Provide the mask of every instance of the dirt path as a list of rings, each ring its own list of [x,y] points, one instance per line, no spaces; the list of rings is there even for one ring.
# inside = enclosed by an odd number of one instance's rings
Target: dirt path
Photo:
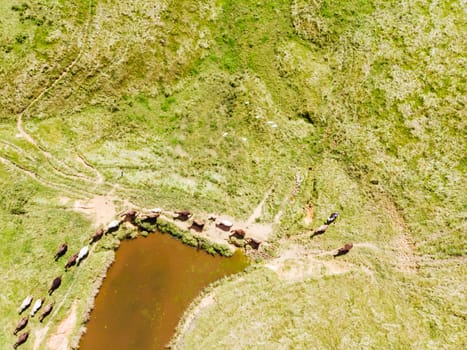
[[[335,254],[335,250],[329,251],[321,251],[311,252],[306,250],[306,248],[300,245],[292,245],[280,253],[280,257],[267,262],[264,266],[277,274],[279,278],[289,281],[299,281],[313,277],[322,277],[332,275],[342,274],[359,269],[356,265],[350,263],[343,260],[334,259],[330,260],[325,257],[330,257]]]
[[[262,200],[254,210],[246,222],[244,223],[240,221],[237,222],[237,228],[244,228],[247,232],[247,236],[252,237],[261,241],[267,241],[272,233],[273,229],[272,223],[257,223],[262,215],[264,206],[272,191],[274,187],[271,187],[265,194]]]
[[[77,302],[75,301],[72,305],[71,309],[68,315],[59,325],[55,333],[50,336],[46,344],[47,349],[54,350],[69,350],[69,338],[76,324],[77,318]],[[39,342],[38,346],[41,344]],[[33,349],[36,350],[36,347]]]
[[[250,226],[252,224],[258,219],[261,217],[263,208],[265,203],[267,199],[271,193],[272,189],[272,186],[265,194],[262,200],[254,210],[248,219],[246,223],[246,226]]]
[[[87,178],[80,174],[71,174],[64,171],[56,164],[54,164],[53,159],[47,157],[46,161],[49,164],[41,164],[41,171],[43,172],[47,170],[49,165],[51,169],[51,177],[65,178],[75,183],[78,181],[82,181],[95,184],[97,182],[93,179]],[[27,160],[28,163],[38,163],[42,160],[35,154],[31,154],[29,153],[21,147],[5,140],[0,140],[1,143],[14,152],[19,156]],[[26,169],[26,166],[16,163],[11,160],[9,160],[12,164],[14,163],[17,167],[22,169]],[[4,159],[7,159],[6,152]],[[9,158],[15,158],[14,156]],[[48,181],[49,183],[52,181]]]
[[[305,177],[298,171],[296,172],[294,181],[294,185],[292,189],[287,196],[284,197],[282,201],[278,211],[273,220],[273,223],[277,225],[280,224],[280,220],[283,214],[285,206],[288,204],[286,203],[293,201],[294,199],[298,194],[305,179],[308,175],[309,169]],[[310,222],[308,223],[311,223],[311,219]]]
[[[79,198],[84,198],[89,197],[89,192],[70,187],[64,184],[54,183],[48,181],[43,179],[33,172],[25,168],[20,165],[15,163],[8,159],[0,156],[0,162],[5,165],[10,166],[18,170],[24,174],[30,177],[39,183],[47,187],[60,191]]]
[[[78,163],[79,161],[82,165],[90,170],[95,173],[96,177],[96,184],[100,184],[104,183],[104,176],[93,166],[85,159],[80,155],[78,153],[77,157]]]
[[[104,178],[102,174],[83,159],[82,157],[78,156],[80,159],[79,163],[92,170],[96,175],[96,179],[90,178],[74,169],[53,155],[36,141],[23,127],[23,119],[31,108],[36,104],[62,80],[67,76],[70,71],[80,59],[84,51],[85,45],[81,43],[86,41],[92,19],[92,14],[91,1],[90,3],[88,17],[88,19],[83,30],[84,34],[82,38],[78,38],[78,45],[80,49],[77,55],[74,59],[51,84],[43,89],[18,115],[16,124],[18,132],[17,137],[23,138],[32,145],[45,157],[49,160],[57,175],[69,178],[77,177],[84,181],[98,183],[98,184],[102,183]],[[66,169],[66,173],[54,166],[53,163],[58,164],[62,169]]]
[[[390,218],[392,223],[398,234],[394,238],[391,243],[394,253],[397,258],[396,262],[396,266],[400,271],[408,273],[417,273],[419,266],[417,254],[415,252],[415,245],[411,236],[410,235],[409,230],[402,215],[397,208],[394,202],[386,196],[382,201],[383,206]]]

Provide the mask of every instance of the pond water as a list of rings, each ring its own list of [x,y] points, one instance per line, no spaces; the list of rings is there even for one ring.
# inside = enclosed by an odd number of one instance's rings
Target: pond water
[[[167,234],[157,233],[131,240],[122,242],[116,254],[115,261],[109,270],[95,301],[95,306],[86,325],[87,329],[80,342],[79,350],[111,349],[115,350],[138,349],[163,349],[173,335],[176,326],[184,311],[204,287],[224,276],[242,271],[248,264],[246,256],[237,253],[231,258],[212,256],[203,251],[185,245]]]

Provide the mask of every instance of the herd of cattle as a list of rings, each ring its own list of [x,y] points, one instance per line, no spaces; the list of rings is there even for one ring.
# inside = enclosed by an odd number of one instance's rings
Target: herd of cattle
[[[328,218],[323,225],[322,225],[315,230],[310,237],[311,238],[315,237],[313,236],[324,234],[331,224],[338,218],[339,214],[339,212],[333,212]],[[339,248],[337,252],[334,256],[335,257],[347,254],[353,247],[353,243],[349,243],[342,246],[344,247]]]
[[[163,210],[157,208],[151,210],[148,214],[139,213],[134,210],[128,210],[121,215],[119,220],[114,220],[109,223],[106,228],[100,228],[90,237],[89,244],[80,249],[77,253],[71,255],[64,266],[66,272],[73,266],[79,266],[82,261],[89,255],[89,245],[97,242],[106,234],[112,233],[117,231],[122,223],[127,222],[139,227],[137,220],[139,217],[139,223],[155,223]],[[32,307],[30,314],[22,318],[18,323],[13,333],[15,336],[28,325],[29,317],[33,317],[43,306],[45,298],[41,298],[36,300]],[[54,256],[56,262],[68,252],[68,246],[66,242],[59,246]],[[62,282],[62,275],[54,278],[48,291],[50,297],[55,290],[59,288]],[[19,309],[20,315],[31,306],[34,296],[28,295],[23,301]],[[176,211],[174,218],[182,221],[186,221],[192,217],[192,213],[188,211]],[[27,341],[29,334],[29,330],[20,334],[13,346],[15,349],[19,346]],[[44,307],[42,314],[39,317],[40,323],[51,313],[54,306],[54,301]],[[193,220],[190,228],[198,232],[202,231],[204,227],[204,222],[200,220]],[[232,225],[228,220],[224,220],[216,224],[217,227],[229,232]],[[260,242],[252,238],[245,239],[248,244],[257,249]],[[245,232],[240,229],[232,230],[232,236],[241,236],[241,238],[245,238]],[[215,221],[216,217],[212,216],[208,220]]]
[[[101,228],[94,233],[90,238],[89,244],[92,244],[100,240],[104,234],[115,232],[124,221],[128,221],[132,216],[132,211],[128,211],[121,215],[121,220],[115,220],[109,223],[106,229]],[[32,307],[31,311],[29,315],[21,318],[12,334],[16,335],[28,325],[29,317],[33,317],[40,310],[44,303],[45,298],[41,298],[36,300]],[[89,245],[86,245],[68,259],[64,267],[67,272],[72,266],[79,266],[82,261],[89,255]],[[54,255],[54,260],[57,261],[67,253],[68,249],[67,243],[62,243]],[[62,282],[62,276],[54,278],[48,291],[49,296],[51,296],[55,290],[59,288]],[[33,296],[28,295],[23,301],[19,309],[20,316],[25,310],[29,308],[33,300]],[[54,306],[54,302],[50,302],[44,309],[39,318],[40,323],[51,313]],[[15,349],[19,346],[27,341],[29,334],[29,330],[19,335],[18,339],[13,346]]]
[[[39,311],[44,303],[45,298],[41,298],[36,300],[31,309],[30,315],[22,318],[18,323],[13,333],[15,335],[26,327],[29,321],[29,316],[32,317]],[[71,266],[80,264],[89,254],[89,247],[86,245],[77,253],[70,257],[70,258],[65,265],[65,271],[67,271]],[[62,282],[62,276],[54,278],[48,291],[48,295],[51,296],[55,290],[59,288]],[[33,300],[33,296],[28,295],[23,301],[19,309],[19,314],[22,314],[31,304]],[[42,322],[51,312],[54,306],[54,302],[50,302],[44,309],[38,320]],[[66,253],[68,249],[68,245],[64,242],[58,249],[54,257],[55,261],[56,261]],[[13,346],[15,349],[20,345],[26,342],[29,335],[29,331],[20,334],[16,342]]]
[[[249,246],[256,250],[257,250],[262,242],[256,238],[252,237],[246,237],[246,233],[245,230],[240,228],[232,229],[233,225],[231,221],[227,220],[223,220],[217,221],[217,217],[214,215],[209,215],[208,221],[215,222],[215,226],[219,229],[230,233],[228,237],[229,242],[238,247],[244,247]],[[193,219],[189,228],[199,233],[203,231],[205,227],[205,221],[197,219]],[[176,211],[174,219],[185,221],[189,220],[194,215],[188,211]],[[234,236],[237,240],[241,240],[241,242],[234,240],[230,240]]]
[[[97,243],[105,234],[116,232],[124,221],[136,225],[136,218],[139,218],[141,222],[147,222],[154,223],[161,214],[162,209],[154,209],[148,214],[143,214],[139,213],[134,210],[128,210],[121,215],[119,220],[114,220],[109,223],[106,229],[102,228],[98,229],[90,238],[89,244]],[[229,240],[234,237],[243,241],[254,249],[257,249],[262,242],[252,237],[246,237],[246,232],[242,229],[232,229],[233,223],[227,220],[216,222],[216,227],[222,230],[230,233]],[[22,317],[12,334],[16,335],[28,325],[29,317],[33,317],[41,308],[46,298],[39,298],[33,305],[29,316]],[[86,245],[68,259],[65,265],[65,271],[76,265],[77,267],[89,254],[89,245]],[[328,228],[339,216],[339,212],[334,212],[329,217],[324,224],[316,229],[311,236],[312,237],[325,233]],[[68,252],[68,243],[62,243],[54,256],[54,260],[57,261]],[[62,276],[58,276],[52,282],[48,291],[49,297],[60,287],[62,280]],[[205,225],[205,221],[193,219],[189,228],[201,233]],[[186,221],[192,217],[192,213],[184,210],[175,212],[174,219]],[[23,301],[19,309],[19,314],[22,314],[32,304],[33,298],[30,294]],[[41,323],[52,311],[54,304],[52,301],[44,309],[42,313],[38,318]],[[29,334],[29,330],[19,335],[19,336],[13,347],[16,348],[27,341]],[[334,257],[347,254],[354,245],[350,243],[340,247]],[[216,221],[216,216],[210,216],[209,221]],[[236,244],[235,240],[231,242]]]

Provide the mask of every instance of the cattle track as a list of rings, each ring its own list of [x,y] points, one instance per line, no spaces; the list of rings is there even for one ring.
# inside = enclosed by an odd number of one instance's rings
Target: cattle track
[[[37,152],[48,161],[51,169],[51,177],[55,177],[62,180],[58,180],[54,182],[41,179],[32,171],[10,160],[9,163],[35,179],[46,186],[62,190],[65,189],[68,193],[72,192],[93,194],[90,192],[82,189],[76,190],[77,181],[83,182],[88,184],[95,184],[94,190],[100,185],[104,183],[104,176],[78,153],[76,163],[96,174],[93,178],[81,172],[76,168],[69,165],[51,153],[30,134],[25,129],[23,125],[24,118],[28,116],[28,112],[36,105],[62,81],[79,61],[85,50],[87,40],[92,20],[92,0],[89,3],[88,18],[84,26],[82,39],[78,38],[79,51],[71,63],[66,66],[60,75],[41,91],[34,98],[17,116],[17,120],[16,127],[18,132],[18,136],[25,140],[34,147]],[[21,153],[20,148],[31,160],[31,155],[19,146],[15,145],[16,150]],[[73,186],[63,184],[64,180],[68,180],[73,181]],[[2,161],[4,164],[6,159],[4,156]],[[12,143],[3,142],[6,144],[13,145]],[[82,183],[80,187],[85,187]],[[70,187],[74,187],[73,191]]]

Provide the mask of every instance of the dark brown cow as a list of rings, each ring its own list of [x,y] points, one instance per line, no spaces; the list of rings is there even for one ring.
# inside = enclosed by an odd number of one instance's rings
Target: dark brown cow
[[[240,239],[244,239],[246,234],[246,232],[242,229],[236,229],[232,230],[230,235],[229,236],[229,240],[232,236],[233,237]]]
[[[69,268],[77,264],[76,263],[78,257],[78,253],[77,253],[75,254],[69,258],[65,266],[65,271],[69,270],[67,269]]]
[[[100,228],[102,229],[97,230],[91,237],[91,244],[96,242],[100,240],[102,237],[104,233],[104,229]]]
[[[175,211],[175,214],[177,214],[177,216],[173,218],[176,219],[183,221],[187,221],[192,215],[192,213],[186,210],[182,210],[184,211]]]
[[[39,319],[41,323],[45,318],[46,317],[50,314],[53,308],[54,304],[55,303],[51,303],[46,306],[42,314],[41,314]]]
[[[28,323],[29,318],[30,317],[26,316],[22,318],[17,325],[14,332],[12,333],[15,335],[21,330],[25,328]]]
[[[253,249],[257,250],[262,242],[260,240],[250,237],[246,239],[247,244],[251,246]]]
[[[123,223],[124,222],[129,222],[132,224],[136,223],[135,222],[136,217],[138,216],[138,212],[134,210],[128,210],[121,215]]]
[[[191,223],[190,229],[192,229],[198,232],[201,232],[203,229],[205,225],[204,221],[200,220],[193,220],[192,225]]]
[[[16,342],[13,346],[14,350],[15,349],[22,344],[25,343],[28,338],[29,334],[29,331],[26,331],[19,336],[17,341]]]
[[[346,243],[343,247],[339,248],[337,252],[334,256],[335,257],[347,254],[353,247],[353,244],[351,243],[347,244]]]
[[[67,243],[63,243],[59,248],[57,251],[57,252],[54,257],[55,261],[56,261],[62,256],[66,253],[68,248]]]
[[[48,294],[51,295],[61,284],[61,276],[57,276],[52,282],[51,286],[48,291]]]
[[[317,235],[324,234],[328,228],[330,226],[326,224],[324,225],[322,225],[315,230],[311,236],[311,238],[312,238]]]

